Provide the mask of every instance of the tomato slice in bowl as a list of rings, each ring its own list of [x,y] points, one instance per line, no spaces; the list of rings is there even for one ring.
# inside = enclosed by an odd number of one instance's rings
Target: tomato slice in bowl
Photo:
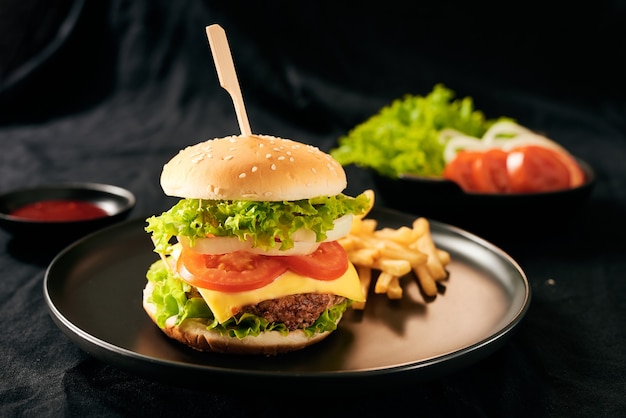
[[[510,184],[507,169],[507,159],[508,153],[500,149],[495,148],[486,151],[476,157],[473,166],[472,174],[475,187],[475,191],[487,193],[506,193],[510,191]]]
[[[476,160],[481,157],[483,153],[478,151],[459,151],[456,155],[454,159],[447,163],[444,169],[442,176],[447,179],[456,183],[465,191],[476,191],[477,187],[474,177],[474,165]]]
[[[568,168],[554,151],[545,147],[529,145],[513,149],[509,153],[507,160],[507,167],[511,189],[515,193],[523,193],[546,192],[566,189],[570,187],[570,172]]]
[[[209,254],[200,254],[185,248],[181,253],[177,263],[177,270],[183,279],[194,286],[207,289],[226,292],[238,292],[257,289],[266,286],[287,270],[286,264],[278,257],[259,255],[244,251],[237,251],[229,253],[213,255]]]
[[[323,242],[316,251],[308,255],[281,257],[290,270],[298,274],[320,280],[333,280],[338,278],[345,273],[348,267],[348,261],[346,253],[342,245],[335,241]]]
[[[573,188],[581,186],[586,180],[586,176],[584,172],[574,157],[567,153],[561,152],[557,150],[550,150],[553,151],[556,157],[560,159],[562,163],[566,165],[570,176],[570,182],[569,187]]]

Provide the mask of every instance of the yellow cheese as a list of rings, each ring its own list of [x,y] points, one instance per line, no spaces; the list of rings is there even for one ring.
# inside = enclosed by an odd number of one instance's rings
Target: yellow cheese
[[[238,312],[240,308],[247,305],[256,304],[262,301],[295,294],[308,293],[327,293],[342,296],[357,301],[365,301],[365,299],[357,272],[353,265],[349,262],[349,268],[343,276],[334,280],[317,280],[288,271],[277,278],[270,284],[262,288],[243,292],[223,292],[200,288],[198,290],[217,319],[221,323],[232,317],[234,312]]]

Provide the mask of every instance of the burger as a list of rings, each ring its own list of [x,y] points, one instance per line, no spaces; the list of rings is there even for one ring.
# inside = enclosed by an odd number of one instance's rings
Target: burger
[[[185,148],[164,165],[160,180],[165,195],[182,198],[172,208],[160,215],[148,218],[146,229],[160,258],[149,267],[143,295],[143,307],[152,320],[167,336],[196,350],[225,353],[274,355],[302,349],[325,338],[336,329],[344,313],[354,301],[364,301],[365,297],[355,267],[349,262],[345,251],[337,240],[349,233],[353,217],[364,213],[369,209],[370,201],[366,193],[353,197],[342,194],[348,184],[343,167],[328,154],[313,146],[287,139],[263,135],[243,135],[212,139]]]

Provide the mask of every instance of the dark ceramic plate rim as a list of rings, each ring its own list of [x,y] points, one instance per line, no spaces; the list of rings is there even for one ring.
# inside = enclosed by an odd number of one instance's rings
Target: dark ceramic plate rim
[[[55,274],[55,266],[73,256],[73,252],[81,252],[84,247],[124,230],[136,229],[139,233],[144,234],[145,221],[137,219],[118,224],[93,233],[69,246],[55,257],[46,271],[43,286],[45,300],[51,317],[60,330],[84,351],[105,362],[150,378],[180,385],[197,387],[203,385],[213,387],[210,381],[220,381],[219,387],[236,387],[244,377],[249,384],[271,384],[283,390],[299,389],[303,383],[324,383],[330,390],[335,384],[339,388],[350,382],[358,383],[358,388],[393,386],[403,383],[424,380],[452,372],[470,365],[494,352],[501,347],[524,316],[530,304],[531,290],[524,272],[510,256],[490,243],[461,229],[435,221],[430,221],[434,239],[440,234],[451,234],[464,242],[479,245],[512,268],[516,274],[512,279],[523,289],[516,296],[522,299],[519,305],[509,307],[503,318],[508,320],[489,336],[457,350],[426,358],[422,358],[403,364],[390,364],[385,367],[349,371],[343,370],[312,372],[281,372],[257,370],[245,370],[169,360],[139,353],[103,340],[98,336],[80,328],[65,316],[62,308],[55,303],[55,296],[51,290],[52,283],[65,280]],[[389,216],[408,221],[415,217],[394,210],[375,208],[372,213],[373,217]],[[298,385],[293,386],[297,379]]]
[[[0,194],[0,202],[5,201],[9,196],[25,193],[31,193],[39,191],[72,191],[79,192],[84,191],[99,192],[105,195],[117,196],[121,199],[125,200],[125,204],[121,206],[113,213],[109,213],[105,216],[92,219],[82,220],[60,221],[43,221],[30,219],[14,216],[0,210],[0,219],[21,224],[36,224],[48,225],[52,224],[57,225],[70,224],[87,223],[120,215],[132,209],[136,203],[136,197],[131,191],[119,186],[109,184],[89,182],[68,182],[70,183],[47,184],[30,187],[11,190]]]

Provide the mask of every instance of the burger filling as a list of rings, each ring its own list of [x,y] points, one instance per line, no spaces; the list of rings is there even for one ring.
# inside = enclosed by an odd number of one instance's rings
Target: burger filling
[[[335,221],[348,214],[363,214],[369,207],[369,199],[365,193],[354,198],[341,194],[334,196],[325,196],[295,201],[246,201],[240,200],[226,201],[222,200],[182,199],[168,211],[158,216],[153,216],[147,219],[148,225],[145,230],[152,234],[156,252],[162,254],[171,253],[171,245],[170,241],[172,237],[186,237],[190,246],[194,246],[196,240],[211,237],[235,237],[244,242],[251,241],[251,247],[267,251],[275,249],[288,250],[294,247],[294,235],[299,231],[310,231],[315,234],[315,242],[322,242],[328,238],[327,233],[335,228]]]
[[[159,327],[164,328],[167,324],[178,325],[184,320],[193,318],[205,322],[208,329],[233,337],[243,338],[247,336],[256,336],[263,332],[277,331],[285,335],[294,330],[301,329],[309,336],[316,333],[335,330],[337,321],[349,306],[349,299],[329,294],[310,293],[285,296],[242,307],[240,311],[229,319],[221,323],[217,320],[197,289],[176,276],[163,261],[159,260],[152,264],[147,274],[147,278],[152,285],[152,292],[149,301],[156,306],[156,320]]]

